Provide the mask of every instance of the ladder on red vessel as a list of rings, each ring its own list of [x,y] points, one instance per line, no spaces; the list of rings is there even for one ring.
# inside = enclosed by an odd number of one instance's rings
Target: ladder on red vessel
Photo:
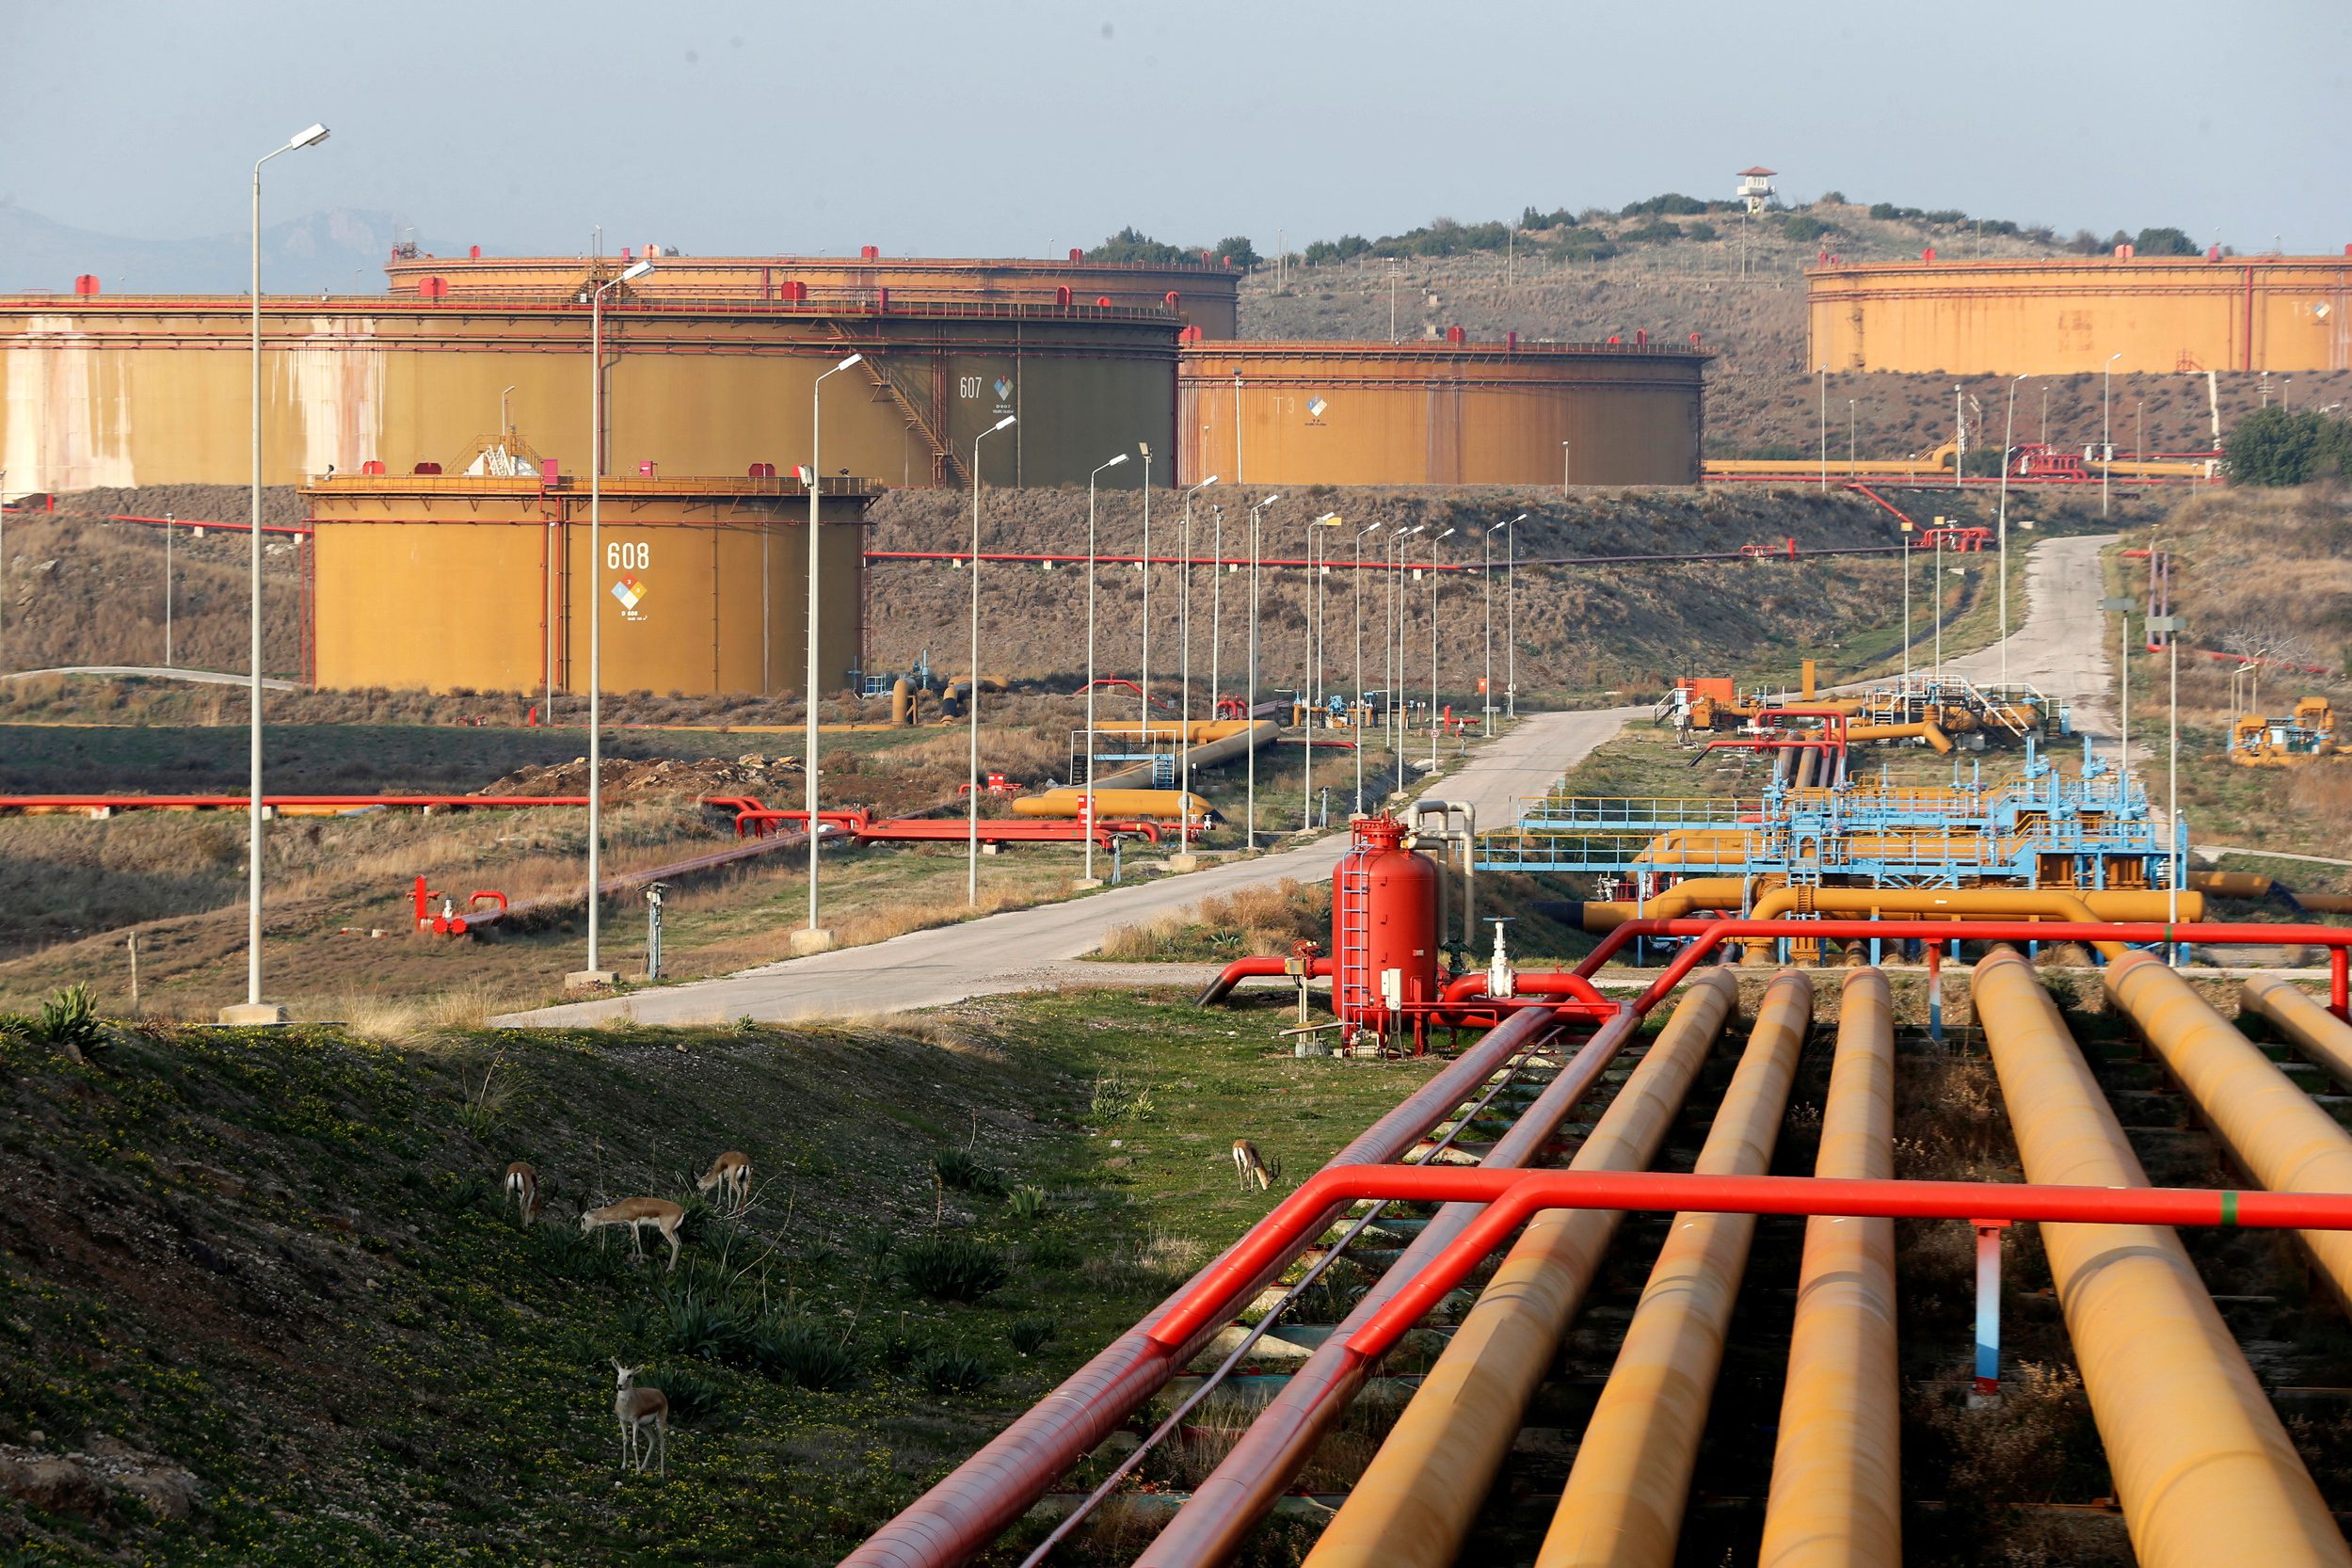
[[[1362,849],[1352,850],[1341,861],[1336,888],[1337,905],[1335,921],[1338,951],[1335,957],[1336,1012],[1343,1021],[1358,1021],[1371,1011],[1375,996],[1368,966],[1369,936],[1369,877]]]

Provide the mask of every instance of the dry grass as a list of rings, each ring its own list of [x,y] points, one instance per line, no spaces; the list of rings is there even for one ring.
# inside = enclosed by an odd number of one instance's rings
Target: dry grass
[[[983,887],[978,908],[959,900],[951,904],[907,902],[840,920],[833,927],[839,946],[869,945],[917,931],[950,925],[1005,910],[1024,908],[1067,896],[1070,887],[1066,878],[1046,891],[1029,888]]]
[[[1329,926],[1328,887],[1286,878],[1276,884],[1261,885],[1207,898],[1186,910],[1170,913],[1145,923],[1115,927],[1106,935],[1098,955],[1105,959],[1146,961],[1192,961],[1250,956],[1288,956],[1298,940],[1322,940]]]

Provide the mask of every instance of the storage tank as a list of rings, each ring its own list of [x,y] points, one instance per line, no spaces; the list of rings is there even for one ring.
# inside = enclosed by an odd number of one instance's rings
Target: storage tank
[[[1207,255],[1199,262],[1141,264],[1089,261],[1077,251],[1064,260],[892,258],[876,253],[856,258],[796,256],[691,257],[658,253],[656,270],[639,285],[645,297],[704,301],[773,302],[802,298],[819,305],[867,310],[886,297],[891,306],[949,305],[966,309],[1001,304],[1082,308],[1102,304],[1157,312],[1173,298],[1179,322],[1214,340],[1235,336],[1240,270]],[[438,285],[453,298],[572,298],[594,264],[577,257],[447,258],[395,253],[385,268],[392,294],[413,296]]]
[[[343,472],[303,488],[314,534],[311,680],[319,686],[507,692],[584,692],[589,669],[588,614],[600,615],[602,688],[674,695],[799,694],[806,673],[807,492],[797,479],[613,475],[600,483],[602,569],[592,554],[589,486],[583,475]],[[863,511],[874,489],[861,480],[824,480],[820,503],[820,667],[827,691],[846,685],[861,661]]]
[[[2106,258],[1829,264],[1807,270],[1811,365],[1848,371],[2013,376],[2100,373],[2114,353],[2116,373],[2295,372],[2352,369],[2352,258],[2267,256],[2256,258]]]
[[[1408,1008],[1434,1002],[1439,993],[1438,873],[1432,861],[1403,845],[1407,826],[1394,817],[1380,814],[1352,823],[1351,846],[1335,870],[1333,887],[1334,1009],[1350,1036],[1360,1031],[1389,1033],[1404,1021],[1390,1001]]]
[[[784,472],[808,460],[813,383],[853,351],[866,359],[824,386],[823,467],[890,485],[964,485],[975,436],[1010,412],[1020,421],[982,448],[988,485],[1080,485],[1105,456],[1143,441],[1172,447],[1176,317],[1165,309],[909,306],[860,313],[802,302],[692,304],[640,296],[626,284],[605,297],[608,449],[611,470],[728,475],[763,460]],[[584,460],[589,419],[588,308],[551,298],[492,307],[425,297],[275,298],[264,299],[264,481],[276,485],[409,455],[457,452],[499,425],[502,410],[575,469]],[[235,296],[0,296],[0,364],[8,392],[0,412],[0,460],[15,491],[179,483],[245,483],[249,475],[248,304]],[[1103,484],[1141,484],[1140,463],[1102,474]]]
[[[1700,479],[1703,369],[1709,356],[1696,347],[1635,344],[1530,345],[1454,341],[1402,344],[1300,342],[1186,343],[1178,357],[1179,466],[1184,485],[1214,473],[1228,482],[1266,485],[1558,485],[1564,479],[1594,485],[1695,485]]]

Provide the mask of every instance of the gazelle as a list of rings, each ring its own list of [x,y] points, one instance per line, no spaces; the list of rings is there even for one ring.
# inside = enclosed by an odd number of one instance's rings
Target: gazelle
[[[626,1367],[616,1358],[611,1361],[617,1378],[614,1410],[621,1431],[622,1469],[630,1469],[632,1460],[638,1473],[645,1469],[646,1456],[640,1446],[645,1428],[651,1425],[654,1434],[650,1447],[659,1459],[659,1475],[666,1476],[666,1430],[669,1403],[664,1393],[658,1388],[634,1386],[633,1380],[642,1368]]]
[[[533,1224],[539,1216],[544,1204],[535,1168],[528,1162],[516,1160],[505,1169],[504,1190],[516,1206],[521,1224]]]
[[[1260,1190],[1271,1189],[1272,1175],[1257,1147],[1251,1139],[1242,1138],[1233,1141],[1232,1157],[1242,1189],[1246,1192],[1254,1183]]]
[[[646,1197],[632,1197],[583,1212],[581,1223],[584,1236],[604,1226],[627,1226],[632,1233],[632,1255],[642,1259],[642,1230],[652,1226],[667,1240],[671,1251],[668,1271],[674,1272],[680,1248],[680,1226],[685,1214],[680,1205],[668,1200]]]
[[[705,1193],[717,1189],[731,1213],[741,1214],[749,1205],[751,1168],[747,1156],[738,1150],[729,1150],[719,1155],[705,1175],[696,1181],[697,1191]]]

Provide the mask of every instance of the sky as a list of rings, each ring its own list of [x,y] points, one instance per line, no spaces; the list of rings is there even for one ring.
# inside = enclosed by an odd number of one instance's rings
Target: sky
[[[146,239],[243,232],[251,161],[314,120],[332,127],[330,141],[269,165],[267,217],[342,208],[399,214],[437,250],[580,252],[601,224],[608,248],[654,241],[693,253],[1058,254],[1129,225],[1182,245],[1396,233],[1439,215],[1472,221],[1556,207],[1613,206],[1667,190],[1727,198],[1736,170],[1761,162],[1794,201],[1824,193],[2102,232],[2170,224],[2243,249],[2338,250],[2352,237],[2344,168],[2352,64],[2342,0],[1944,5],[1816,0],[1807,4],[1192,0],[1185,5],[1025,0],[977,3],[623,0],[4,0],[11,44],[0,148],[0,195],[64,225]]]

